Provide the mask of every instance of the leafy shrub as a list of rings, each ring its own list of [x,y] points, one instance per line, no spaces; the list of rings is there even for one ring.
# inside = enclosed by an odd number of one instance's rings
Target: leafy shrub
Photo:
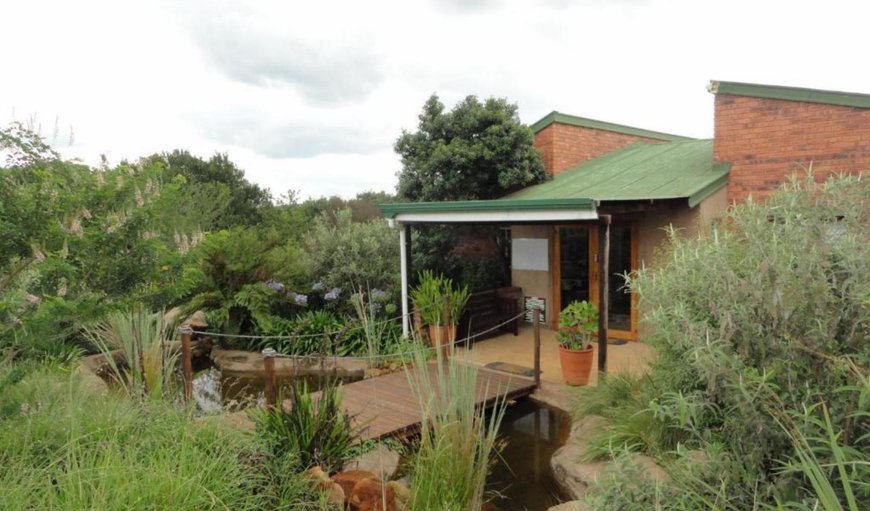
[[[319,465],[325,472],[335,472],[341,470],[350,448],[358,441],[359,430],[352,424],[352,417],[341,409],[340,386],[328,384],[322,388],[316,399],[308,391],[307,384],[303,381],[291,387],[290,410],[285,410],[281,405],[272,410],[258,410],[251,413],[256,425],[257,434],[264,439],[273,456],[280,458],[288,458],[296,461],[302,469]]]
[[[326,215],[319,216],[305,238],[304,244],[311,275],[317,275],[321,282],[344,289],[372,289],[377,288],[389,291],[398,288],[399,276],[398,258],[399,252],[398,235],[382,220],[359,223],[353,222],[350,210],[338,211],[334,216]],[[353,312],[350,302],[333,302],[333,306],[346,313]]]
[[[751,201],[736,207],[697,239],[683,239],[672,231],[667,252],[662,252],[659,268],[643,270],[630,286],[639,293],[657,355],[649,378],[641,381],[641,388],[620,399],[615,408],[634,412],[610,415],[616,422],[611,437],[613,450],[628,448],[665,456],[662,460],[673,474],[667,505],[688,510],[702,500],[723,509],[746,509],[769,505],[810,506],[818,499],[807,471],[783,470],[783,465],[799,458],[798,439],[836,437],[838,448],[816,442],[813,450],[838,502],[848,504],[846,488],[851,487],[860,509],[870,506],[870,487],[856,482],[866,480],[870,442],[870,422],[866,421],[870,330],[870,242],[870,182],[860,177],[838,176],[818,185],[810,175],[805,181],[796,179],[762,205]],[[686,472],[680,453],[688,448],[707,453],[705,468]],[[655,428],[654,442],[644,440],[643,428],[630,426],[642,418]],[[852,453],[848,470],[838,470],[837,452]],[[624,502],[618,495],[610,495],[612,507]],[[829,423],[822,415],[822,410],[830,410]],[[606,383],[600,392],[613,392]]]

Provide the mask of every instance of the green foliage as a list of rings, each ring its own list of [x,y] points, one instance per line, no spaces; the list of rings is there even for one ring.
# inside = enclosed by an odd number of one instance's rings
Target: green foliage
[[[470,95],[448,112],[436,95],[427,100],[419,117],[418,129],[414,132],[403,132],[395,144],[395,149],[402,159],[402,169],[399,175],[398,200],[408,202],[495,199],[544,180],[546,175],[539,153],[533,146],[533,132],[520,122],[516,106],[504,99],[490,98],[482,102]],[[504,233],[492,226],[461,227],[457,226],[421,226],[414,231],[414,267],[431,269],[469,285],[473,291],[506,285],[509,281],[509,267]],[[455,253],[455,247],[471,238],[491,241],[502,249],[495,254],[475,255]]]
[[[613,374],[604,379],[596,386],[577,389],[575,402],[576,406],[575,410],[578,415],[596,415],[605,418],[608,425],[587,439],[587,449],[585,455],[587,459],[602,459],[622,450],[641,452],[658,456],[664,455],[671,447],[685,441],[687,436],[684,430],[672,424],[650,406],[649,386],[653,384],[648,377],[638,377],[622,374]],[[657,406],[665,406],[662,399]]]
[[[505,401],[497,401],[487,416],[481,407],[476,406],[477,371],[472,364],[460,362],[454,357],[444,358],[440,350],[436,350],[435,377],[430,374],[430,365],[427,359],[428,353],[419,342],[411,351],[411,367],[406,369],[412,390],[420,408],[422,419],[419,447],[410,459],[411,490],[410,509],[427,511],[456,510],[479,510],[483,504],[485,481],[498,450],[497,432],[505,411]]]
[[[10,166],[0,168],[0,323],[0,347],[13,346],[26,356],[66,357],[86,345],[81,335],[81,326],[100,318],[109,311],[139,302],[155,308],[172,305],[190,290],[192,282],[184,273],[189,251],[200,239],[199,229],[212,216],[213,210],[208,202],[193,207],[181,190],[183,179],[164,181],[162,164],[144,160],[134,163],[123,163],[113,168],[91,169],[78,163],[65,161],[49,150],[38,136],[13,126],[1,130],[4,147],[12,154]]]
[[[556,337],[562,347],[574,350],[584,350],[590,348],[594,338],[598,331],[598,313],[595,304],[585,301],[575,301],[566,306],[560,313],[559,320],[559,330]]]
[[[488,98],[482,104],[475,96],[468,96],[447,113],[437,96],[433,95],[427,100],[419,117],[418,131],[412,133],[404,131],[395,144],[395,150],[402,158],[402,170],[399,175],[398,196],[404,200],[419,201],[494,199],[531,184],[544,181],[545,173],[540,156],[533,146],[533,132],[520,122],[516,105],[500,98]]]
[[[173,353],[169,344],[174,335],[174,325],[165,323],[163,314],[148,312],[141,308],[131,310],[111,312],[103,321],[85,328],[86,337],[92,342],[103,355],[115,381],[123,387],[130,396],[149,395],[153,397],[169,397],[175,381],[175,370],[179,356],[177,352]],[[122,360],[116,360],[113,350],[120,350]]]
[[[381,219],[361,223],[353,221],[351,210],[337,211],[334,216],[324,214],[317,217],[304,242],[310,274],[316,276],[318,282],[344,289],[377,288],[389,291],[398,288],[399,276],[398,235]],[[351,312],[349,302],[342,310]]]
[[[208,231],[232,228],[242,226],[256,226],[264,219],[271,207],[271,197],[268,191],[246,180],[243,171],[230,161],[226,154],[216,154],[207,160],[193,155],[183,149],[151,156],[149,160],[161,163],[165,170],[163,175],[164,181],[171,181],[183,176],[182,193],[201,200],[190,201],[200,206],[210,195],[221,207],[215,216],[201,228]]]
[[[207,236],[195,250],[193,255],[198,261],[195,268],[197,285],[196,292],[185,305],[185,311],[207,310],[209,326],[226,333],[273,333],[286,328],[286,317],[297,307],[291,285],[302,274],[301,254],[295,243],[261,237],[254,229],[235,229],[230,231],[223,231]]]
[[[762,204],[751,202],[733,208],[726,217],[695,239],[685,239],[671,231],[669,249],[661,254],[658,268],[645,269],[628,285],[639,292],[657,354],[651,374],[626,396],[614,396],[613,411],[601,411],[613,421],[610,432],[598,445],[608,443],[614,453],[626,448],[657,455],[672,478],[664,487],[642,489],[643,498],[598,486],[592,492],[613,509],[629,502],[665,502],[668,508],[760,509],[773,506],[784,509],[849,509],[870,507],[870,488],[866,484],[870,462],[870,423],[867,419],[870,364],[870,280],[870,223],[870,182],[860,177],[836,176],[818,185],[810,174],[805,180],[796,179]],[[614,391],[609,381],[591,393]],[[689,450],[701,453],[702,462],[692,461]]]
[[[135,402],[124,396],[102,392],[89,386],[77,375],[56,367],[15,364],[0,367],[0,491],[0,509],[225,509],[244,510],[271,509],[319,509],[317,496],[311,494],[307,481],[264,453],[253,436],[222,427],[214,420],[197,420],[162,400]]]
[[[428,269],[419,274],[418,285],[410,291],[409,297],[415,308],[420,314],[422,320],[429,325],[446,325],[448,318],[444,317],[445,311],[445,299],[450,320],[453,324],[457,324],[463,313],[469,298],[468,286],[454,287],[452,280],[441,275],[436,275]]]
[[[290,398],[290,411],[284,410],[283,406],[279,406],[272,410],[257,410],[251,413],[256,424],[257,434],[264,439],[274,457],[294,459],[302,469],[318,465],[326,472],[331,473],[341,470],[350,448],[358,441],[359,431],[352,423],[352,418],[341,407],[340,386],[329,384],[322,388],[316,399],[308,392],[307,384],[303,382],[292,386]]]

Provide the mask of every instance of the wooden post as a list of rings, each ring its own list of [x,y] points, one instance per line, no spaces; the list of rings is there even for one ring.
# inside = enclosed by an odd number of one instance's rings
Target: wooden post
[[[451,319],[450,314],[449,296],[445,295],[444,298],[443,311],[442,318],[443,324],[439,330],[441,344],[440,349],[444,350],[444,356],[450,356],[454,348],[453,343],[456,340],[451,338],[450,331],[451,331],[450,324]]]
[[[534,348],[534,374],[536,387],[540,388],[541,378],[540,353],[541,340],[540,327],[540,321],[541,309],[534,306],[533,313]]]
[[[277,354],[275,350],[268,348],[261,352],[264,364],[264,390],[267,409],[271,410],[275,409],[277,397],[276,397],[275,374],[275,358]]]
[[[183,381],[183,394],[185,402],[189,403],[192,397],[193,381],[192,356],[192,348],[191,346],[193,330],[190,326],[182,326],[177,330],[181,335],[182,361]]]
[[[610,231],[611,215],[600,215],[599,232],[599,323],[598,350],[598,373],[599,381],[606,375],[607,357],[607,347],[609,315],[609,279]]]

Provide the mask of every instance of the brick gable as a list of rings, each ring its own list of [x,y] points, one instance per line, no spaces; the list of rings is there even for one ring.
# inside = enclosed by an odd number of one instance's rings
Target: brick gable
[[[547,173],[552,176],[562,171],[594,158],[639,141],[658,143],[662,141],[649,138],[599,129],[589,128],[555,122],[535,133],[534,146],[540,150],[543,162]]]
[[[732,163],[728,187],[728,199],[732,202],[744,202],[750,194],[755,199],[762,199],[775,190],[793,174],[804,172],[811,164],[820,181],[833,172],[859,173],[870,170],[870,110],[863,108],[806,102],[720,94],[715,96],[714,161]]]

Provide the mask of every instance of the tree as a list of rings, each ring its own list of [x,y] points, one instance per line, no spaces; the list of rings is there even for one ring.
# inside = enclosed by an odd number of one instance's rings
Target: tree
[[[540,155],[533,145],[533,131],[519,121],[516,105],[500,98],[489,98],[482,103],[474,96],[468,96],[448,113],[436,94],[432,95],[424,105],[417,132],[403,132],[396,142],[395,149],[402,159],[402,169],[399,174],[398,199],[406,202],[495,199],[527,186],[543,181],[546,176]],[[491,226],[458,227],[452,226],[426,226],[415,229],[414,248],[414,267],[434,270],[477,289],[499,286],[509,281],[505,232]],[[472,256],[454,251],[460,238],[467,240],[476,238],[492,248],[490,257]]]
[[[436,94],[425,101],[417,132],[404,131],[395,144],[395,150],[401,157],[403,167],[399,175],[398,196],[409,201],[428,201],[494,199],[545,179],[545,170],[538,151],[533,147],[533,131],[519,121],[517,106],[501,98],[488,98],[482,103],[474,96],[468,96],[448,113]]]
[[[208,160],[195,156],[184,150],[174,150],[173,152],[150,156],[149,161],[162,162],[165,167],[164,180],[170,181],[179,175],[185,176],[186,184],[185,188],[191,193],[210,195],[218,198],[226,204],[223,210],[214,220],[212,225],[202,226],[207,230],[227,229],[238,226],[253,226],[263,220],[263,212],[271,206],[271,197],[268,191],[246,180],[242,169],[238,168],[225,154],[215,154]]]

